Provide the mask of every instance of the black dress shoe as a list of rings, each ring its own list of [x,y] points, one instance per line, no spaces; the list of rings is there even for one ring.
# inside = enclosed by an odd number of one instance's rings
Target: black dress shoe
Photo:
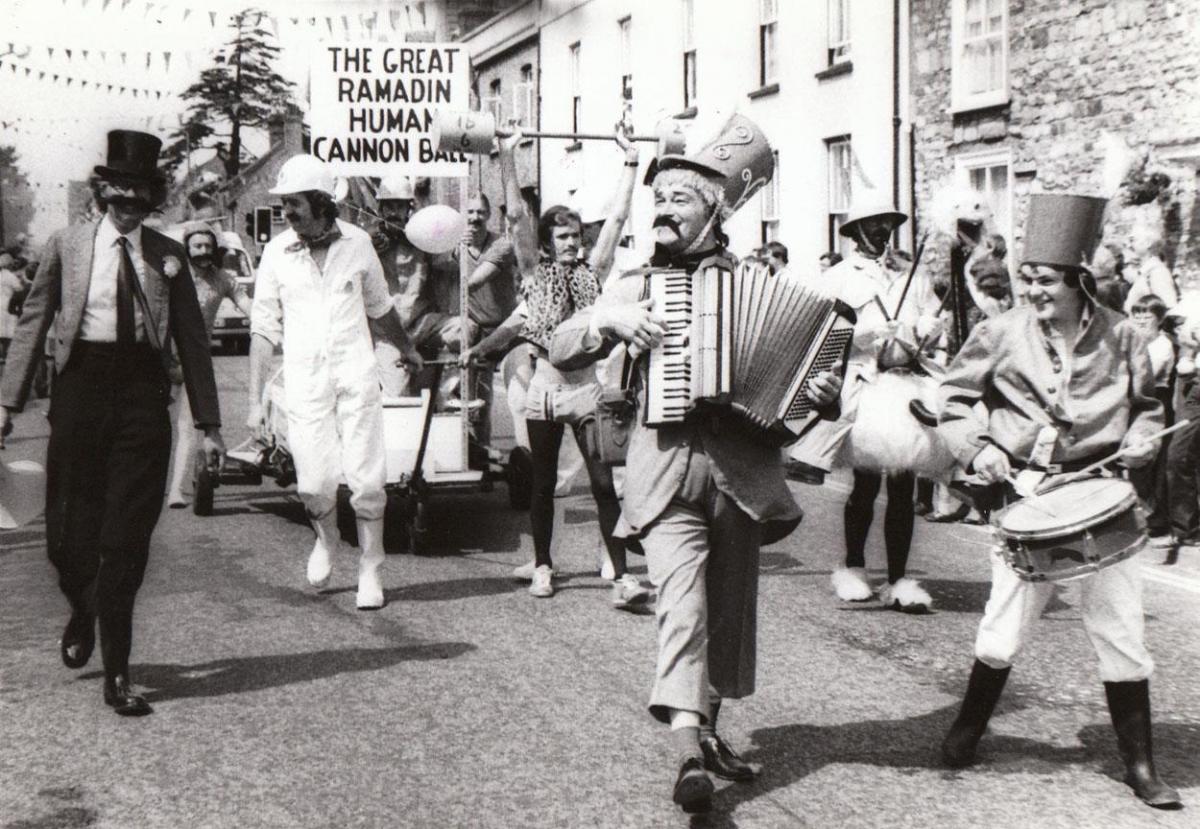
[[[123,675],[118,675],[110,679],[106,677],[104,685],[104,700],[106,704],[114,709],[115,713],[121,716],[143,716],[151,714],[153,710],[144,697],[134,692],[127,677]]]
[[[692,756],[685,759],[680,767],[677,779],[674,785],[672,800],[688,814],[703,813],[711,810],[714,785],[704,769],[704,763],[700,758]]]
[[[68,668],[77,669],[85,666],[93,653],[95,645],[95,618],[89,614],[77,612],[73,613],[64,630],[60,644],[60,652],[63,663]]]
[[[754,780],[762,770],[757,764],[746,763],[719,735],[714,734],[699,737],[699,745],[703,753],[704,761],[704,768],[721,778],[739,782],[746,782]]]

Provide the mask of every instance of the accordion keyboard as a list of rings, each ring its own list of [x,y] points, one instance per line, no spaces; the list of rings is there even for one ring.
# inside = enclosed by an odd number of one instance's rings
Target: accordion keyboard
[[[660,390],[657,394],[648,396],[645,422],[649,425],[682,421],[692,406],[692,373],[689,338],[692,323],[693,307],[690,275],[683,271],[663,274],[661,278],[650,281],[649,298],[653,300],[653,310],[667,322],[667,332],[661,345],[650,352],[648,370],[648,386]]]

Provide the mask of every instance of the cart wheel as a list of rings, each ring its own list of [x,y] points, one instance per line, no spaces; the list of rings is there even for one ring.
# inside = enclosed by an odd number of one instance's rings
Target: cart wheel
[[[195,465],[193,485],[194,489],[193,506],[193,511],[196,516],[211,516],[213,511],[214,490],[216,485],[215,476],[201,457]]]
[[[408,548],[411,555],[424,555],[429,553],[429,541],[431,533],[428,523],[428,510],[427,503],[422,499],[414,497],[410,506],[411,511],[407,522]]]
[[[510,454],[506,470],[510,506],[514,509],[521,510],[526,510],[530,508],[532,495],[532,462],[529,450],[523,447],[515,447]]]

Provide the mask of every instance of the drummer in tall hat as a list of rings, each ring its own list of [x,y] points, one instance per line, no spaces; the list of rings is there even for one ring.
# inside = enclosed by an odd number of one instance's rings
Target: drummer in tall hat
[[[98,620],[104,673],[103,699],[119,715],[136,716],[150,713],[150,706],[131,684],[130,659],[134,605],[148,559],[151,535],[160,514],[166,485],[170,447],[170,338],[179,356],[195,427],[204,431],[203,450],[211,461],[223,454],[217,396],[205,325],[184,247],[141,223],[166,198],[165,180],[156,167],[162,141],[142,132],[115,130],[108,134],[107,164],[96,166],[92,192],[104,213],[102,219],[61,230],[48,243],[24,306],[0,388],[0,435],[7,429],[11,414],[22,410],[28,398],[50,325],[57,313],[57,336],[53,348],[57,373],[51,403],[46,496],[47,547],[72,612],[61,640],[61,659],[69,669],[83,668],[94,650]]]
[[[616,532],[641,541],[658,598],[656,607],[658,652],[655,678],[649,701],[651,715],[671,728],[670,739],[678,759],[672,797],[687,813],[709,810],[714,786],[708,773],[738,781],[754,780],[759,768],[741,759],[715,731],[723,700],[751,695],[755,684],[757,593],[760,545],[765,536],[778,538],[798,523],[801,513],[786,484],[780,449],[755,441],[720,409],[695,413],[680,424],[649,429],[638,419],[629,443],[623,512]],[[710,266],[735,269],[721,224],[773,175],[772,150],[758,127],[741,115],[732,115],[716,136],[693,153],[660,155],[644,179],[654,191],[656,247],[650,265],[694,273]],[[557,326],[549,358],[564,370],[590,365],[620,346],[642,355],[662,340],[666,325],[649,300],[641,301],[646,272],[638,269],[609,279],[599,301]],[[831,373],[813,379],[810,391],[819,406],[835,402],[841,382]]]
[[[883,434],[875,435],[870,445],[890,448],[910,445],[909,435],[920,435],[921,425],[905,411],[908,401],[918,397],[913,374],[905,371],[885,376],[887,369],[903,369],[917,361],[917,342],[936,333],[938,300],[926,275],[918,270],[909,283],[907,269],[894,266],[889,241],[908,216],[887,204],[864,202],[851,209],[838,232],[852,242],[852,249],[843,261],[823,273],[807,278],[807,284],[833,292],[856,312],[856,320],[838,421],[818,424],[790,449],[789,475],[809,483],[819,483],[833,466],[848,463],[842,448],[856,422],[867,385],[882,383],[906,398],[895,401],[899,418],[875,417],[869,422],[891,427]],[[874,594],[865,570],[865,548],[877,497],[885,477],[888,495],[884,527],[888,578],[878,592],[884,606],[909,613],[927,613],[933,600],[916,580],[906,576],[914,523],[914,468],[919,468],[920,457],[885,457],[869,466],[860,458],[854,469],[854,484],[844,508],[845,563],[831,575],[837,597],[848,602],[868,601]]]
[[[1154,461],[1158,442],[1151,437],[1163,427],[1163,410],[1154,393],[1154,376],[1143,339],[1130,321],[1094,301],[1094,283],[1088,267],[1101,236],[1105,199],[1077,195],[1037,194],[1031,198],[1018,284],[1025,303],[976,326],[950,367],[939,393],[941,430],[960,464],[1000,490],[1013,474],[1023,492],[1052,482],[1041,478],[1077,471],[1119,450],[1125,466],[1140,467]],[[1081,583],[1081,611],[1085,629],[1096,652],[1127,781],[1140,799],[1157,808],[1179,808],[1179,794],[1158,777],[1152,757],[1149,678],[1155,666],[1144,644],[1140,563],[1128,556],[1087,576]],[[1053,584],[1022,579],[997,548],[992,553],[992,587],[975,643],[975,660],[961,711],[942,744],[943,759],[952,768],[970,764],[1016,657],[1054,590]],[[1049,496],[1015,506],[1052,512]],[[1080,503],[1080,516],[1088,514],[1089,503]]]

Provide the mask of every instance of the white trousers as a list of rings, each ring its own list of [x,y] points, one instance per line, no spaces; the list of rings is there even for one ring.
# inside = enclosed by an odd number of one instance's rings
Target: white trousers
[[[297,473],[297,490],[311,516],[320,518],[335,509],[338,487],[343,477],[351,493],[350,502],[359,520],[383,519],[385,506],[386,462],[383,435],[383,414],[378,375],[374,369],[364,372],[352,366],[324,367],[293,380],[297,372],[285,369],[288,433],[287,438]]]
[[[1144,620],[1140,563],[1137,557],[1132,557],[1079,580],[1081,612],[1086,633],[1099,659],[1099,671],[1103,683],[1148,680],[1155,665],[1144,643]],[[1033,583],[1019,579],[998,553],[992,552],[992,588],[976,638],[976,657],[994,669],[1011,667],[1056,587],[1052,582]]]

